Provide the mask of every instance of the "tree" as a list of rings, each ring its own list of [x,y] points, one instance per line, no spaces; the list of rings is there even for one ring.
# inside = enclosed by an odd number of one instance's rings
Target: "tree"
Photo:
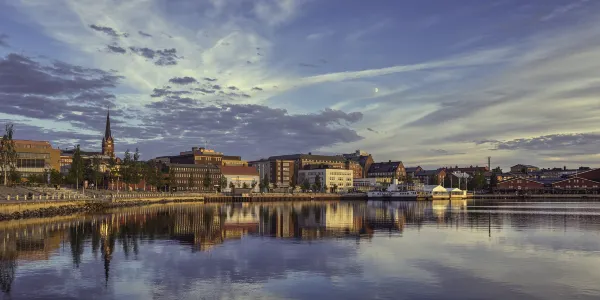
[[[81,155],[80,145],[77,145],[74,151],[70,170],[69,171],[69,177],[71,181],[71,182],[75,182],[77,190],[79,187],[79,182],[83,181],[85,173],[85,167],[83,159]]]
[[[139,149],[137,148],[136,147],[132,162],[131,163],[131,178],[132,184],[133,184],[137,186],[140,182],[142,178],[142,165],[139,160],[140,158]]]
[[[270,183],[269,177],[265,174],[261,181],[260,185],[260,189],[263,191],[268,191]]]
[[[15,169],[11,170],[10,169],[9,180],[10,184],[18,183],[21,182],[21,178],[22,178],[20,173]]]
[[[497,175],[494,171],[491,176],[490,181],[489,188],[490,192],[494,192],[492,191],[497,187],[498,181],[498,173]]]
[[[328,192],[328,188],[330,188],[325,184],[323,187],[323,191],[326,192]]]
[[[497,167],[491,171],[497,174],[502,174],[503,172],[502,170],[499,166]]]
[[[302,183],[301,187],[303,191],[303,192],[307,192],[311,187],[310,183],[308,179],[309,178],[304,178],[304,179]]]
[[[411,175],[407,175],[406,178],[406,182],[409,183],[413,183],[414,181],[412,176]]]
[[[227,188],[227,177],[222,175],[220,181],[220,186],[219,184],[220,192],[223,192],[224,189]]]
[[[291,178],[290,186],[292,190],[292,194],[296,188],[297,185],[295,175],[293,174],[292,173]]]
[[[257,184],[256,180],[253,180],[251,184],[251,189],[254,190],[256,186],[258,183]]]
[[[203,185],[206,191],[207,190],[210,188],[212,181],[211,179],[209,170],[207,170],[204,177],[203,181]]]
[[[0,168],[3,174],[4,178],[4,186],[8,185],[10,173],[16,169],[17,157],[16,149],[15,143],[13,139],[14,130],[12,124],[7,124],[5,127],[5,133],[2,138],[0,142]]]
[[[52,169],[50,172],[50,183],[53,185],[61,185],[63,181],[63,177],[61,173],[59,171]]]
[[[247,183],[245,182],[243,182],[242,188],[244,189],[248,189],[249,187]]]
[[[471,179],[469,183],[469,187],[470,187],[474,190],[479,190],[484,188],[486,184],[486,179],[484,173],[480,171],[477,171]]]
[[[177,188],[177,181],[175,171],[173,167],[170,167],[169,170],[169,189],[172,190],[173,188]]]
[[[190,175],[188,179],[187,186],[188,190],[193,190],[195,186],[194,178],[193,177],[193,173],[190,173]]]
[[[129,188],[129,183],[130,185],[133,181],[132,165],[133,159],[132,157],[129,149],[127,149],[124,156],[123,160],[120,166],[120,170],[122,178],[122,180],[125,184],[127,187],[127,191]]]
[[[235,185],[232,180],[229,184],[229,187],[232,192],[235,188]]]
[[[315,184],[315,190],[320,191],[321,191],[322,185],[321,178],[319,174],[318,173],[315,177],[315,181],[314,186]]]
[[[95,155],[92,159],[92,167],[93,165],[92,172],[92,178],[91,178],[94,182],[96,189],[97,189],[99,179],[100,180],[102,180],[101,168],[101,160],[99,156],[97,155]]]
[[[336,193],[337,193],[338,187],[337,183],[336,185],[335,183],[333,186],[333,192]]]

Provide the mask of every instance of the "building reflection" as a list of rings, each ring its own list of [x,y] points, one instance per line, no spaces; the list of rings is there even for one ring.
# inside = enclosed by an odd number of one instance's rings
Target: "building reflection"
[[[500,228],[504,225],[517,228],[523,226],[578,227],[600,229],[600,224],[596,215],[560,215],[492,213],[495,208],[489,208],[484,212],[478,211],[477,207],[469,206],[465,200],[457,201],[398,202],[373,201],[369,202],[304,202],[207,205],[185,204],[161,205],[121,209],[93,215],[56,217],[51,219],[38,219],[4,222],[0,222],[0,234],[2,241],[0,252],[0,289],[9,294],[19,264],[50,259],[60,251],[70,251],[74,268],[79,268],[85,251],[91,251],[95,260],[100,259],[104,267],[104,278],[107,285],[110,281],[111,264],[115,262],[115,252],[122,252],[126,260],[139,255],[141,245],[164,241],[176,242],[193,252],[208,251],[228,241],[243,239],[247,236],[261,236],[284,239],[310,240],[328,238],[340,238],[362,240],[369,240],[379,233],[396,233],[400,236],[405,230],[418,229],[427,224],[435,224],[439,227],[460,227],[488,230],[491,236],[493,228]]]

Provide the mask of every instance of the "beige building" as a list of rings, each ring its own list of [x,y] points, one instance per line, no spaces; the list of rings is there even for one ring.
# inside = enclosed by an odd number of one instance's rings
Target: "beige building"
[[[17,154],[16,171],[18,172],[24,177],[34,174],[42,174],[47,170],[52,170],[60,171],[60,150],[52,148],[51,144],[47,141],[15,140],[14,139],[15,149]]]
[[[248,162],[246,160],[242,160],[240,156],[223,156],[222,159],[222,165],[225,166],[248,166]]]
[[[305,179],[308,179],[309,184],[312,186],[316,183],[317,174],[321,181],[321,187],[327,192],[345,192],[349,190],[353,189],[353,170],[337,169],[313,169],[311,170],[298,170],[299,178],[298,182],[301,186]]]
[[[226,188],[223,189],[224,192],[231,192],[234,190],[230,187],[239,188],[250,188],[255,187],[251,190],[258,193],[260,180],[258,171],[255,167],[241,166],[220,166],[221,173],[223,177],[227,179]]]

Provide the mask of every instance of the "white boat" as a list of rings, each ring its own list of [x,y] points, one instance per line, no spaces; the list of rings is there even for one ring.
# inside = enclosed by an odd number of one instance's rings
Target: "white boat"
[[[416,200],[419,194],[416,190],[410,188],[406,185],[399,185],[397,179],[394,179],[392,183],[385,191],[371,191],[367,193],[368,198],[385,198],[407,200]]]

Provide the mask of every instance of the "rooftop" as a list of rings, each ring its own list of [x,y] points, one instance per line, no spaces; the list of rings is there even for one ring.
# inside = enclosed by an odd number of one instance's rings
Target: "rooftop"
[[[373,163],[370,167],[368,172],[370,173],[375,172],[395,172],[398,167],[403,165],[402,161],[391,161],[389,162],[385,162]]]
[[[346,160],[343,156],[323,155],[314,155],[311,153],[307,154],[295,154],[287,155],[275,156],[269,157],[269,160],[280,159],[289,160],[306,159],[315,160],[326,161],[341,162],[345,162]]]

